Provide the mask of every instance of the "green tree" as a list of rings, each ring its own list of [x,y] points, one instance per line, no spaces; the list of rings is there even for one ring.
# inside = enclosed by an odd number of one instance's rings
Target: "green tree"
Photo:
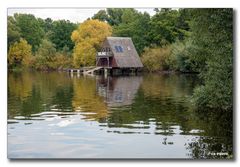
[[[203,62],[200,75],[203,80],[204,80],[204,84],[196,89],[194,93],[194,103],[197,108],[202,111],[206,110],[229,111],[231,112],[233,108],[233,9],[199,9],[193,11],[194,18],[192,24],[192,29],[193,33],[192,36],[195,45],[199,47],[198,52],[193,56],[196,61]]]
[[[109,19],[109,17],[106,11],[107,10],[100,10],[95,14],[94,15],[92,18],[93,19],[103,21],[108,21]]]
[[[12,16],[8,16],[7,19],[7,32],[8,48],[9,48],[11,44],[15,43],[15,42],[19,41],[19,40],[21,36],[19,27],[16,25],[16,21]]]
[[[74,44],[71,39],[71,35],[73,31],[77,28],[76,24],[69,22],[71,21],[61,20],[57,20],[59,21],[54,21],[52,25],[52,34],[50,36],[51,41],[55,44],[57,50],[63,50],[64,47],[68,47],[68,50],[72,50],[74,46]]]
[[[16,21],[16,25],[19,27],[20,31],[21,37],[27,40],[30,45],[32,45],[32,49],[34,52],[38,49],[37,48],[41,42],[42,39],[44,35],[44,31],[41,26],[41,25],[38,20],[39,19],[36,19],[34,15],[28,14],[14,14],[14,18]]]
[[[189,29],[189,26],[186,19],[186,13],[184,16],[184,12],[187,13],[183,10],[173,10],[169,8],[163,8],[152,17],[150,23],[150,29],[149,34],[148,34],[152,44],[161,45],[161,46],[173,43],[178,40],[183,40]]]
[[[56,49],[54,44],[50,41],[46,39],[43,39],[42,42],[39,47],[36,53],[35,68],[38,69],[42,69],[46,70],[50,69],[54,69],[56,68],[54,64],[55,62],[54,63],[56,53]]]
[[[108,16],[107,22],[112,26],[116,26],[120,24],[122,21],[123,10],[125,9],[122,8],[107,8],[107,12]]]
[[[176,71],[185,72],[199,72],[199,67],[198,62],[194,61],[193,57],[192,56],[196,51],[194,50],[198,49],[197,47],[193,45],[193,43],[191,39],[189,39],[182,41],[178,41],[172,44],[171,46],[172,50],[170,55],[169,64],[171,69]]]
[[[113,35],[116,36],[131,37],[136,48],[139,54],[140,52],[140,55],[143,51],[144,47],[150,46],[149,45],[149,39],[148,37],[150,16],[146,13],[141,13],[139,12],[134,9],[122,9],[122,14],[123,12],[121,19],[122,22],[117,26],[114,26],[113,29]]]
[[[20,39],[20,41],[19,42],[15,42],[12,46],[11,44],[9,49],[8,56],[8,66],[11,68],[24,66],[23,67],[29,66],[29,65],[31,61],[32,54],[31,49],[31,45],[24,39]]]
[[[50,18],[44,19],[38,18],[39,23],[40,21],[41,26],[43,29],[45,33],[46,34],[50,34],[51,30],[52,32],[54,28],[53,25],[53,20]]]
[[[177,39],[181,41],[186,39],[191,35],[191,31],[189,23],[191,22],[192,17],[191,10],[189,9],[180,8],[178,11],[179,13],[179,15],[176,22],[176,26],[178,30],[178,34]]]

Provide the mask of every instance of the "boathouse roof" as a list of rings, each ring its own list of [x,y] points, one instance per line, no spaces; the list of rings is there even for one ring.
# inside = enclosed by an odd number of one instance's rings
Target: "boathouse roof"
[[[107,37],[104,43],[105,43],[105,47],[107,44],[110,48],[113,54],[113,56],[115,60],[116,66],[122,68],[129,68],[133,67],[136,68],[143,67],[143,65],[136,50],[131,38],[129,37]]]

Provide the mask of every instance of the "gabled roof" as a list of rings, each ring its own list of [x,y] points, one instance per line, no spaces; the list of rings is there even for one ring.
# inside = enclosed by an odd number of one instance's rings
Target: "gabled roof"
[[[115,60],[118,67],[143,67],[143,65],[136,50],[131,38],[127,37],[107,37],[107,39],[106,39],[114,55]],[[115,48],[120,46],[122,48],[122,52],[118,50]]]

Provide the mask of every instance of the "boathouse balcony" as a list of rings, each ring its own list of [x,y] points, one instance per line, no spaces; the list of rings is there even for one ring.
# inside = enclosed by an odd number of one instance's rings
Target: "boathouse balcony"
[[[96,56],[100,58],[108,57],[112,57],[113,55],[114,54],[110,51],[106,52],[97,52],[97,55]]]

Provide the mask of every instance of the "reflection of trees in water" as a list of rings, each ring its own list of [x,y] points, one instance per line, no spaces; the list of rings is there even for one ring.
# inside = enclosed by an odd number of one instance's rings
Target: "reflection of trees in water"
[[[232,158],[233,156],[233,130],[232,113],[216,112],[211,112],[209,113],[196,113],[196,118],[198,118],[198,125],[205,131],[204,136],[199,137],[199,139],[195,141],[194,141],[187,146],[187,149],[191,150],[191,151],[193,158]]]
[[[193,135],[194,140],[186,143],[186,149],[190,150],[192,158],[217,158],[220,156],[211,153],[228,152],[228,157],[232,157],[232,149],[233,143],[232,136],[232,115],[228,113],[213,112],[209,113],[198,113],[191,111],[189,98],[195,85],[199,82],[194,76],[180,75],[151,75],[140,77],[109,77],[106,79],[100,77],[98,78],[78,77],[69,78],[68,75],[56,73],[25,73],[19,74],[9,73],[8,78],[8,118],[12,118],[17,115],[29,116],[34,113],[56,109],[63,111],[72,111],[81,112],[85,117],[85,119],[98,121],[101,126],[107,127],[108,132],[129,134],[133,133],[150,134],[158,135],[164,138],[160,142],[164,145],[175,145],[170,138],[174,135]],[[193,134],[190,130],[203,130]]]
[[[112,113],[108,115],[107,124],[105,126],[116,129],[108,132],[121,133],[135,133],[150,134],[154,132],[148,131],[151,127],[155,127],[154,134],[166,136],[162,144],[169,145],[175,144],[168,138],[176,134],[196,136],[195,140],[187,142],[185,147],[191,151],[193,158],[207,158],[213,156],[210,152],[227,152],[231,158],[232,152],[232,121],[231,116],[227,115],[227,113],[196,113],[191,110],[190,99],[193,89],[196,84],[196,77],[184,76],[166,75],[168,76],[154,76],[144,77],[143,81],[132,102],[132,104],[125,106],[119,106],[111,109]]]
[[[232,158],[233,154],[232,150],[233,151],[231,143],[229,146],[229,139],[232,140],[231,136],[230,138],[226,137],[222,139],[220,138],[213,137],[209,137],[201,136],[196,141],[192,141],[192,142],[188,144],[186,148],[191,151],[190,155],[195,159],[212,158],[216,159],[227,158]]]
[[[144,91],[145,96],[156,97],[184,97],[192,94],[193,90],[193,86],[194,88],[198,82],[199,84],[199,80],[196,75],[187,75],[178,74],[180,75],[170,74],[161,75],[148,75],[144,76],[143,82],[141,86],[141,87]]]
[[[13,73],[9,72],[8,79],[8,93],[9,95],[13,95],[17,97],[21,100],[24,100],[24,98],[28,97],[32,90],[32,85],[34,81],[32,79],[30,73],[26,73],[25,75],[22,75],[18,73]]]
[[[189,77],[189,78],[181,76],[169,75],[151,75],[149,76],[143,77],[143,81],[139,89],[136,93],[135,98],[131,101],[134,103],[126,107],[121,107],[121,106],[114,108],[112,113],[109,118],[110,123],[122,124],[126,124],[133,123],[138,121],[142,121],[146,124],[149,124],[151,122],[150,118],[154,118],[156,122],[160,122],[162,124],[157,127],[165,129],[172,128],[167,125],[176,122],[184,124],[189,118],[190,115],[188,109],[189,104],[186,99],[190,96],[193,86],[188,83],[194,82],[194,78]],[[128,84],[128,82],[125,83]]]
[[[108,112],[107,110],[107,106],[104,102],[102,97],[98,96],[96,89],[96,82],[95,78],[87,77],[83,77],[81,78],[73,78],[73,90],[74,94],[73,95],[72,104],[74,111],[80,111],[84,113],[84,112],[87,114],[84,114],[86,118],[87,119],[100,120],[104,120],[107,116]]]
[[[17,115],[25,116],[30,117],[32,114],[50,110],[54,107],[62,111],[65,107],[69,106],[69,102],[71,102],[72,91],[71,90],[71,80],[67,77],[60,76],[63,74],[55,73],[36,72],[32,72],[12,73],[10,72],[8,76],[8,118],[12,118]]]

